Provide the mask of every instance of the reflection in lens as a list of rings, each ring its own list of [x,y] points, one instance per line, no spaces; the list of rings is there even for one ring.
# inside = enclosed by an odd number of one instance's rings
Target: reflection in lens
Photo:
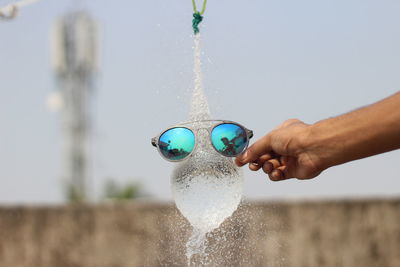
[[[178,128],[173,128],[163,133],[159,139],[158,146],[163,156],[170,160],[180,160],[184,158],[189,155],[192,151],[195,145],[195,138],[194,133],[190,130],[186,128],[180,127],[176,127]]]
[[[244,129],[238,125],[229,123],[225,123],[217,126],[212,130],[211,137],[212,143],[216,150],[222,154],[226,156],[236,156],[243,152],[246,147],[248,139],[246,133]]]

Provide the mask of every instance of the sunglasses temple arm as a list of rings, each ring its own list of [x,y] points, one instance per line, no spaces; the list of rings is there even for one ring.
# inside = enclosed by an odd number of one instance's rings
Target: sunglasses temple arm
[[[247,130],[247,131],[249,138],[249,139],[253,137],[253,131],[251,130]]]
[[[151,144],[155,147],[157,147],[157,144],[156,139],[158,138],[155,137],[151,139]]]

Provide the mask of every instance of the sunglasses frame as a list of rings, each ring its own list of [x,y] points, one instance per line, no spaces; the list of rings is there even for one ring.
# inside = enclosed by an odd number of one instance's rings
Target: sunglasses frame
[[[172,162],[178,162],[183,161],[190,157],[196,149],[198,144],[197,140],[199,130],[207,130],[211,146],[213,147],[215,151],[225,157],[236,157],[242,153],[247,149],[250,140],[253,136],[253,131],[236,122],[227,120],[215,120],[209,119],[211,120],[200,120],[180,123],[170,127],[165,130],[155,137],[151,138],[151,144],[156,147],[160,155],[166,160]],[[195,145],[190,153],[185,157],[181,159],[176,160],[172,160],[164,156],[161,151],[158,145],[159,138],[166,132],[175,128],[184,128],[190,130],[194,134],[195,140]],[[244,130],[246,134],[247,140],[246,145],[241,153],[235,156],[228,156],[223,154],[216,149],[212,141],[212,137],[211,133],[216,127],[223,124],[233,124],[238,126]],[[218,122],[208,127],[201,127],[194,129],[189,128],[191,127],[185,127],[185,125],[198,123],[201,122]]]

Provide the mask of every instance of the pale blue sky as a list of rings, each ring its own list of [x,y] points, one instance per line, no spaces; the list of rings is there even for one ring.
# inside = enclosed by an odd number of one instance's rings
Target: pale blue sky
[[[286,119],[296,117],[310,123],[368,104],[400,90],[400,2],[396,0],[266,1],[209,0],[204,22],[201,27],[204,54],[203,59],[205,89],[213,117],[238,121],[255,132],[255,138],[260,137]],[[102,60],[95,99],[94,160],[93,191],[98,192],[106,177],[113,177],[124,183],[130,180],[140,181],[149,193],[158,198],[171,199],[169,179],[173,164],[163,160],[150,144],[150,139],[166,127],[188,118],[189,100],[192,87],[193,41],[191,34],[191,0],[117,1],[86,1],[86,7],[99,22],[102,29]],[[61,141],[59,115],[47,111],[46,98],[55,88],[49,61],[49,31],[52,21],[80,1],[43,0],[22,10],[16,20],[0,24],[0,203],[19,203],[58,202],[63,199],[61,188]],[[249,198],[287,198],[400,196],[400,151],[396,151],[329,169],[314,180],[301,182],[293,180],[277,183],[267,180],[263,174],[246,171],[245,195]],[[0,0],[1,6],[11,1]]]

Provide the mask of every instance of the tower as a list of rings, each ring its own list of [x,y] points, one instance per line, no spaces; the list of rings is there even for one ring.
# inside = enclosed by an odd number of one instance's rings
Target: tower
[[[91,111],[94,88],[95,75],[98,68],[98,43],[97,24],[86,12],[80,11],[70,13],[57,20],[53,26],[51,37],[51,59],[52,68],[56,75],[56,79],[61,105],[62,130],[64,134],[63,151],[63,156],[64,166],[63,177],[67,187],[68,198],[73,201],[82,201],[88,198],[88,182],[91,162],[89,149],[91,132]]]

